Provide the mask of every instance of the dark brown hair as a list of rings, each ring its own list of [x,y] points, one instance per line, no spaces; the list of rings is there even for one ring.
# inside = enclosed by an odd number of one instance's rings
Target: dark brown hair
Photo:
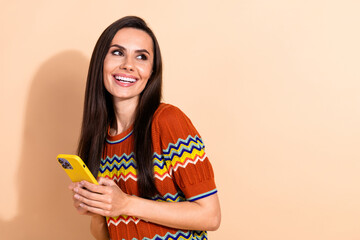
[[[140,196],[149,198],[158,193],[154,181],[153,158],[153,153],[151,131],[152,118],[154,113],[160,104],[162,84],[162,63],[160,49],[156,38],[153,32],[141,18],[133,16],[127,16],[116,21],[106,28],[96,43],[91,59],[88,72],[85,96],[83,116],[80,139],[78,149],[78,153],[90,169],[94,176],[96,177],[98,173],[102,154],[104,149],[107,131],[108,127],[116,122],[112,97],[107,91],[104,86],[103,79],[103,66],[105,57],[109,49],[113,38],[118,31],[123,28],[136,28],[144,31],[153,39],[153,48],[154,56],[152,74],[140,96],[135,115],[133,135],[134,133],[134,152],[137,165],[137,179]]]

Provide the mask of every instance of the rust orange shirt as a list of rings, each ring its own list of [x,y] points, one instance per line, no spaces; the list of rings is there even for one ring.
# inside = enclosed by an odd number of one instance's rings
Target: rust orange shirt
[[[155,182],[157,188],[160,194],[151,198],[155,201],[165,201],[170,202],[193,201],[215,194],[217,191],[214,180],[214,176],[212,167],[205,153],[202,139],[188,117],[178,108],[169,104],[162,103],[156,111],[153,118],[152,126],[153,158]],[[115,136],[107,136],[105,151],[101,160],[100,170],[98,176],[102,177],[112,178],[125,193],[138,196],[136,162],[133,151],[133,141],[132,128],[128,128],[125,132]],[[207,239],[207,233],[204,231],[174,229],[149,222],[130,216],[121,215],[117,217],[107,217],[107,222],[111,240],[120,239],[132,240],[149,239],[153,240],[202,239]]]

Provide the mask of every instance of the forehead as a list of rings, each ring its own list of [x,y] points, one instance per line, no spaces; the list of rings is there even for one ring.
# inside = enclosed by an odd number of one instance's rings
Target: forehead
[[[153,48],[153,42],[151,37],[144,31],[139,29],[133,28],[122,28],[117,32],[112,40],[111,44],[117,44],[122,46],[129,50],[144,49],[145,49],[152,52]]]

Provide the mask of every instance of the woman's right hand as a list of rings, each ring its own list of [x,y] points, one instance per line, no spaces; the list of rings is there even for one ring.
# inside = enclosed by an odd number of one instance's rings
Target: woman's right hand
[[[68,188],[72,191],[73,195],[73,204],[79,214],[84,215],[94,216],[98,214],[96,214],[92,213],[86,210],[79,205],[83,203],[81,201],[75,198],[76,191],[75,193],[74,189],[77,188],[83,187],[81,185],[80,187],[80,182],[74,182],[76,183],[71,183]]]
[[[80,188],[84,187],[78,182],[76,183],[71,183],[68,188],[73,192],[73,202],[74,206],[79,214],[91,216],[91,220],[90,229],[91,233],[95,238],[96,239],[106,240],[110,239],[105,218],[104,217],[94,213],[88,211],[81,207],[80,204],[85,204],[79,200],[74,196],[77,194],[74,190]]]

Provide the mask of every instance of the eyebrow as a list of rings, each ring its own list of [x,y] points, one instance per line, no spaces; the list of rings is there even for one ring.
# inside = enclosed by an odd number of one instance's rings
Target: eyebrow
[[[117,44],[114,44],[110,46],[111,47],[109,48],[114,47],[118,48],[122,50],[126,50],[126,48],[122,46]],[[135,50],[135,52],[144,52],[148,54],[148,55],[152,55],[145,49],[137,49],[139,50]]]

